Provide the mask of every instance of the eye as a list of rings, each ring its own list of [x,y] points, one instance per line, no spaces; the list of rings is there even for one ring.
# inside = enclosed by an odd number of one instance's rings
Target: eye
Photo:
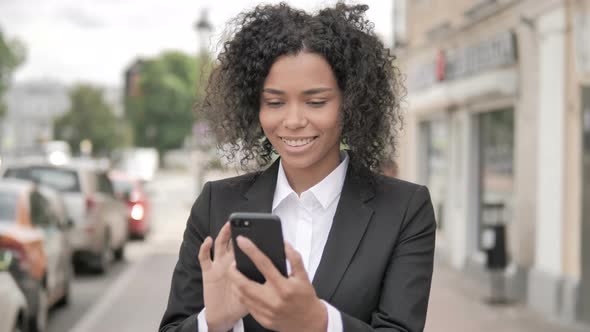
[[[326,101],[324,100],[319,100],[315,101],[308,101],[310,102],[306,103],[312,107],[317,108],[323,107],[326,103]]]
[[[285,104],[284,102],[280,101],[266,101],[265,103],[268,107],[273,108],[278,108]]]

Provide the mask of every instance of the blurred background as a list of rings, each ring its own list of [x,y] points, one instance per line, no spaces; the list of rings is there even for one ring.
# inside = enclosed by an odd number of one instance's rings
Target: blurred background
[[[192,111],[192,105],[202,99],[205,80],[223,39],[224,24],[238,13],[256,5],[258,1],[120,0],[0,0],[0,243],[0,331],[132,331],[156,329],[166,305],[172,273],[189,210],[204,182],[238,174],[236,165],[221,160],[205,124]],[[384,44],[391,49],[404,76],[407,94],[403,104],[406,114],[397,152],[382,168],[386,174],[429,186],[438,222],[436,261],[426,331],[590,331],[590,240],[590,205],[590,0],[370,0],[367,15]],[[318,9],[335,1],[288,1],[289,5],[308,10]]]

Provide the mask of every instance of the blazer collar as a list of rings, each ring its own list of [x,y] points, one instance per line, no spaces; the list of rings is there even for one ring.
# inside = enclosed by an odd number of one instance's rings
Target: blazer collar
[[[262,212],[271,213],[274,193],[276,185],[280,159],[277,159],[265,170],[260,173],[255,177],[251,186],[244,192],[244,197],[248,200],[243,206],[243,212]]]

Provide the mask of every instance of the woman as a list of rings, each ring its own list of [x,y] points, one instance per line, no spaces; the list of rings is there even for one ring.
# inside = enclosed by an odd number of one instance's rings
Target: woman
[[[191,211],[173,278],[168,306],[159,331],[265,331],[421,331],[424,327],[432,273],[436,224],[428,191],[425,187],[375,174],[387,150],[393,147],[401,118],[399,103],[402,89],[397,68],[392,65],[393,58],[374,34],[372,24],[363,17],[368,6],[338,4],[311,15],[282,4],[261,6],[240,15],[234,23],[236,28],[224,45],[210,79],[202,108],[230,158],[240,153],[243,166],[255,161],[264,170],[235,178],[206,183]],[[273,212],[281,218],[286,252],[291,271],[288,277],[281,276],[266,256],[247,238],[238,238],[238,245],[258,267],[267,280],[263,285],[247,279],[235,268],[227,218],[235,212]],[[281,157],[272,162],[274,153]]]

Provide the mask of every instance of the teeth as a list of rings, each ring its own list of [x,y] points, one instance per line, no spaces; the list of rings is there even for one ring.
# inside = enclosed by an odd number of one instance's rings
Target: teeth
[[[291,140],[283,138],[281,138],[287,145],[295,147],[302,146],[308,144],[314,140],[314,138],[301,139]]]

